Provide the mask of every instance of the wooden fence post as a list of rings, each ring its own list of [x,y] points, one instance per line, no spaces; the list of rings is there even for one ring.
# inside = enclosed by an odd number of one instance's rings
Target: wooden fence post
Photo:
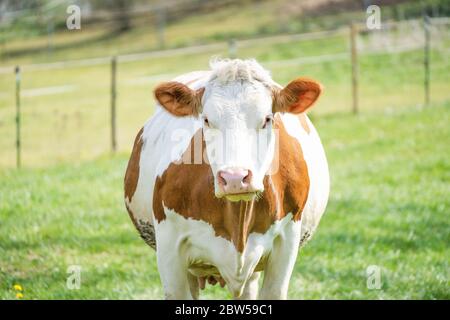
[[[428,16],[424,14],[424,103],[425,107],[429,106],[430,102],[430,20]]]
[[[358,59],[357,40],[358,30],[357,26],[353,22],[350,26],[350,31],[351,53],[352,79],[352,88],[353,110],[354,114],[358,113],[359,107],[359,95],[358,90],[359,78],[358,80],[359,72]]]
[[[21,117],[20,90],[21,78],[20,67],[16,66],[15,70],[16,92],[16,147],[16,164],[17,168],[21,168]]]
[[[163,1],[160,1],[160,2],[157,7],[156,14],[157,14],[156,19],[157,23],[156,27],[157,29],[158,43],[158,47],[162,50],[165,46],[165,38],[166,18],[166,8]]]
[[[116,152],[117,148],[117,143],[116,120],[116,86],[117,60],[115,56],[111,58],[111,120],[111,142],[112,152]]]

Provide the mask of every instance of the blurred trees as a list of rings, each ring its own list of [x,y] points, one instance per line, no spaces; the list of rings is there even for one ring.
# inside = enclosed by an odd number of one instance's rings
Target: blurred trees
[[[93,9],[108,11],[111,13],[111,18],[116,19],[116,26],[113,31],[119,32],[123,32],[127,31],[131,28],[130,15],[130,11],[134,4],[134,1],[126,0],[91,0]]]
[[[46,50],[51,53],[53,46],[53,34],[66,28],[67,6],[75,4],[81,8],[81,21],[82,29],[87,28],[91,30],[97,28],[103,32],[102,37],[108,37],[123,33],[137,27],[144,29],[156,36],[159,49],[173,45],[166,40],[166,29],[178,21],[194,16],[204,15],[220,11],[225,8],[254,7],[254,16],[258,18],[258,13],[265,8],[269,7],[274,17],[273,22],[262,25],[253,33],[260,35],[283,33],[298,33],[316,30],[333,29],[346,24],[355,17],[351,14],[355,12],[364,13],[362,9],[370,3],[382,5],[383,9],[382,19],[387,20],[394,20],[413,19],[426,14],[430,16],[450,16],[450,0],[409,1],[405,0],[381,0],[377,1],[365,0],[305,0],[299,1],[283,0],[124,0],[0,0],[0,46],[1,52],[5,51],[4,46],[12,39],[31,37],[37,35],[47,35],[48,43]],[[236,32],[229,32],[223,30],[214,35],[215,39],[226,40],[237,36]],[[243,29],[242,34],[247,32]]]

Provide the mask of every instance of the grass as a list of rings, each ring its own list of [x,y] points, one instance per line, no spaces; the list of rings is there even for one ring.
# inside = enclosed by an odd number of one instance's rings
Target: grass
[[[301,74],[318,80],[325,85],[325,92],[310,114],[320,133],[328,155],[332,179],[331,199],[325,216],[314,239],[301,251],[290,286],[289,298],[319,299],[323,298],[364,299],[449,299],[449,198],[450,164],[448,158],[450,108],[448,48],[450,43],[448,37],[432,38],[431,65],[431,107],[423,108],[423,49],[393,53],[363,54],[359,56],[360,92],[360,115],[351,115],[351,58],[304,64],[289,60],[305,57],[349,52],[348,34],[322,39],[299,41],[281,44],[262,44],[238,49],[239,58],[254,57],[272,71],[274,79],[284,85]],[[15,299],[14,283],[22,285],[25,299],[163,298],[154,253],[138,236],[127,215],[122,201],[122,180],[131,146],[136,133],[153,111],[152,88],[159,82],[180,73],[206,68],[211,55],[227,56],[227,52],[219,51],[138,61],[118,64],[117,96],[118,155],[109,155],[110,65],[23,72],[22,77],[22,153],[24,169],[15,170],[15,83],[13,74],[0,74],[0,299]],[[294,32],[326,23],[328,28],[349,17],[340,14],[302,20],[289,18],[280,25],[273,6],[285,2],[281,1],[265,2],[258,7],[232,7],[210,14],[182,19],[167,27],[168,44],[173,47],[278,32],[285,27]],[[155,49],[157,37],[144,25],[137,25],[130,32],[113,37],[105,36],[107,30],[86,27],[77,33],[66,31],[54,35],[54,53],[49,57],[45,52],[46,38],[34,36],[25,41],[18,36],[2,46],[9,54],[3,57],[2,65],[22,64],[119,54]],[[68,290],[66,286],[67,270],[72,264],[82,267],[82,285],[80,290]],[[381,290],[369,290],[366,285],[366,270],[371,264],[381,267]],[[208,286],[203,298],[229,298],[226,290]],[[402,34],[400,38],[416,41],[416,30]],[[374,42],[369,33],[360,37],[363,44]],[[53,87],[62,91],[49,94],[46,90]]]
[[[328,155],[332,180],[332,188],[329,206],[315,237],[300,253],[291,282],[289,294],[290,299],[449,299],[449,255],[450,227],[448,217],[450,206],[449,194],[450,166],[448,155],[450,108],[449,103],[426,109],[407,107],[386,113],[368,112],[358,116],[339,114],[317,117],[315,121]],[[15,170],[9,169],[0,172],[0,299],[15,299],[14,283],[23,286],[24,299],[94,299],[139,298],[157,299],[163,297],[154,253],[138,236],[124,208],[122,197],[122,180],[128,156],[122,154],[114,157],[103,157],[79,164],[66,164],[45,168]],[[380,290],[368,290],[366,284],[366,269],[370,264],[381,267],[382,286]],[[66,289],[67,269],[70,265],[79,265],[82,269],[81,290]],[[227,291],[210,286],[202,296],[208,298],[229,298]]]

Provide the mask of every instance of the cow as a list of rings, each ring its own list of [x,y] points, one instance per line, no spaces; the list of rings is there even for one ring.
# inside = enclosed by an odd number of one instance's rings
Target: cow
[[[322,84],[305,77],[296,78],[284,87],[276,83],[268,72],[254,59],[218,59],[210,62],[210,70],[190,72],[155,87],[156,111],[136,136],[124,180],[125,204],[132,221],[146,243],[156,251],[157,265],[166,299],[197,299],[206,282],[227,287],[235,299],[286,299],[290,280],[299,249],[313,234],[326,208],[329,192],[329,176],[327,160],[319,136],[305,112],[315,103],[322,91]],[[259,280],[262,272],[265,276],[259,291]]]

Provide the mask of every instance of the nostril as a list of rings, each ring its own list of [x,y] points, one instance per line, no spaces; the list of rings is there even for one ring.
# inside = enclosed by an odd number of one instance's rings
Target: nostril
[[[222,176],[223,172],[224,171],[220,171],[218,174],[218,179],[219,185],[221,185],[226,186],[227,184],[226,179]]]
[[[250,170],[237,168],[230,168],[232,169],[220,170],[217,174],[217,182],[221,189],[227,192],[231,193],[246,189],[251,185],[252,177],[252,173]]]
[[[243,178],[242,182],[245,184],[250,184],[252,177],[252,173],[249,169],[248,172],[248,174]]]

